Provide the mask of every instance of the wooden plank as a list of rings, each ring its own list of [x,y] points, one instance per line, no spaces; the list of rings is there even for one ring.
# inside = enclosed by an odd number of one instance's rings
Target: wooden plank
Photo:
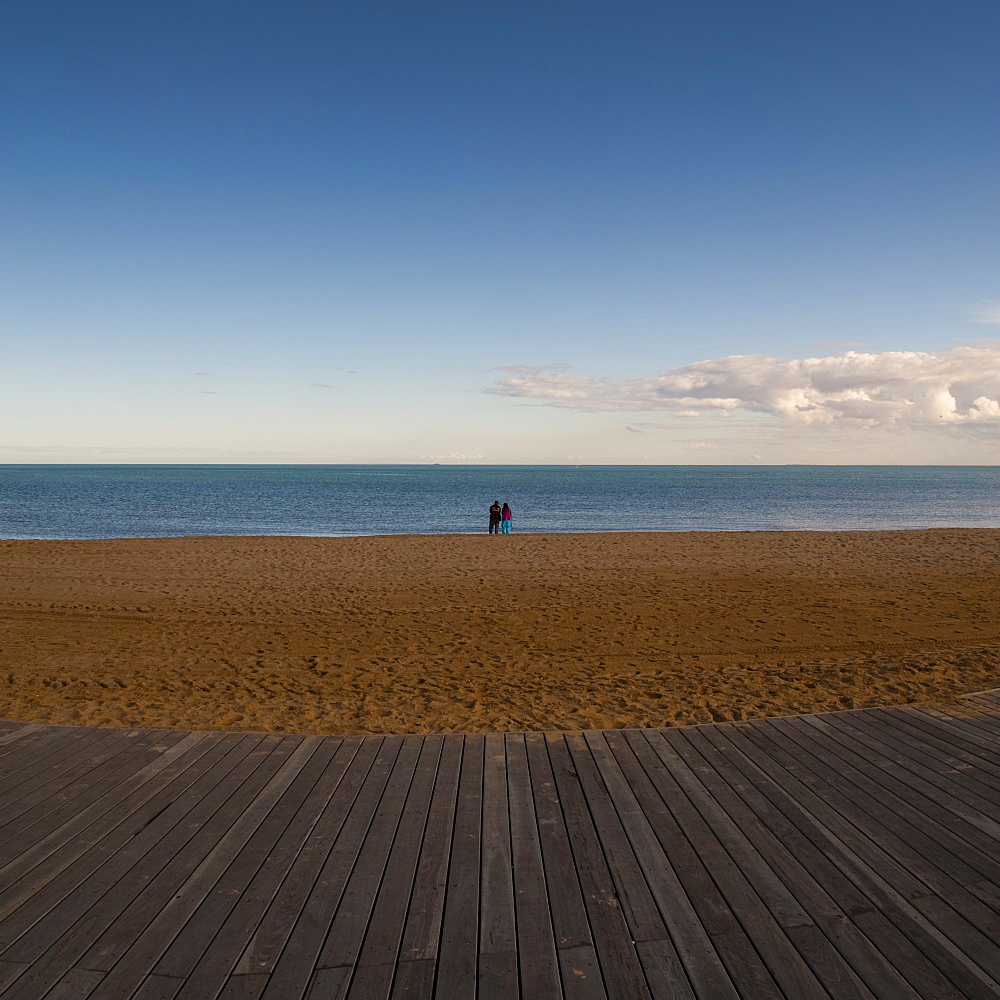
[[[644,880],[659,912],[667,937],[636,940],[635,944],[652,996],[690,997],[695,994],[714,997],[735,997],[736,991],[697,912],[693,907],[678,873],[678,868],[690,860],[690,852],[685,852],[679,856],[666,852],[653,826],[673,827],[673,821],[621,733],[586,733],[586,742],[600,775],[602,788],[634,853],[639,870],[631,877]],[[602,838],[615,821],[609,812],[594,807],[601,793],[588,777],[589,768],[579,768]],[[574,746],[574,761],[582,758]],[[684,847],[689,848],[686,839],[680,837]],[[624,854],[620,846],[615,853]]]
[[[899,712],[872,710],[871,715],[872,721],[891,720],[900,729],[908,730],[921,742],[968,764],[975,767],[980,779],[1000,789],[1000,765],[996,752],[998,737],[991,733],[983,732],[971,724],[972,720],[953,719],[948,721],[928,715],[921,711]]]
[[[35,755],[15,754],[5,759],[10,762],[0,770],[0,814],[6,822],[9,810],[24,794],[29,793],[40,785],[48,784],[66,770],[100,751],[101,747],[109,743],[115,744],[126,742],[140,731],[96,730],[67,733],[61,740],[55,740],[45,745],[45,752]]]
[[[295,737],[283,742],[266,763],[272,764],[282,751],[288,752],[285,760],[279,760],[271,776],[239,813],[227,818],[227,825],[199,852],[193,850],[186,864],[172,866],[169,881],[156,893],[153,886],[123,912],[120,916],[91,947],[80,962],[82,966],[109,972],[96,995],[110,998],[127,996],[152,973],[176,934],[203,905],[220,880],[231,868],[306,767],[322,741],[319,737]],[[228,890],[231,898],[241,891],[258,866],[253,865],[252,869],[234,872],[237,883]],[[210,935],[217,925],[203,912],[202,934]],[[261,838],[269,845],[277,838],[268,830]],[[275,824],[281,831],[287,823],[287,816],[280,816]],[[227,904],[226,895],[217,895],[212,902]],[[308,774],[307,787],[312,787],[316,774]],[[250,864],[255,856],[250,852]]]
[[[204,742],[194,734],[160,755],[129,782],[125,782],[36,843],[27,836],[17,845],[17,855],[0,870],[5,886],[0,901],[0,948],[5,947],[46,912],[42,905],[47,896],[59,901],[67,897],[70,891],[142,832],[148,838],[145,827],[163,811],[162,796],[171,794],[178,777],[198,768],[199,758],[211,759]]]
[[[320,817],[293,862],[237,963],[234,972],[237,977],[270,976],[301,914],[324,871],[335,843],[355,808],[360,793],[370,779],[377,782],[385,774],[384,759],[373,777],[372,768],[382,749],[383,737],[361,737],[361,743],[349,761],[340,761],[339,766],[324,776],[328,786],[334,786]]]
[[[865,829],[886,844],[896,857],[906,859],[909,868],[974,924],[989,928],[992,920],[1000,939],[1000,917],[988,911],[964,890],[964,886],[1000,870],[991,859],[960,841],[929,815],[933,807],[932,801],[922,796],[922,808],[914,807],[900,795],[908,790],[886,773],[800,720],[775,720],[771,725],[794,742],[810,768],[826,780],[833,793],[850,802],[855,813],[864,817]],[[975,831],[966,830],[967,836],[973,840]],[[1000,963],[1000,948],[996,957]]]
[[[443,916],[465,738],[459,734],[444,735],[441,756],[413,887],[392,987],[393,999],[432,996]]]
[[[567,733],[562,738],[570,755],[570,767],[585,800],[604,855],[604,862],[613,882],[613,890],[628,928],[632,942],[670,939],[670,934],[644,876],[642,866],[636,856],[594,756],[594,752],[601,753],[600,742],[595,752],[581,733]]]
[[[809,917],[808,933],[804,935],[795,923],[787,931],[803,958],[831,996],[856,996],[889,995],[901,998],[919,996],[851,921],[849,917],[761,823],[758,816],[732,790],[721,772],[729,769],[728,760],[694,730],[677,730],[672,745],[718,806],[711,821],[717,835],[740,870],[749,874],[754,870],[747,862],[747,852],[752,851],[773,873],[782,891],[776,902],[788,913],[780,895],[785,895]],[[762,896],[766,903],[773,890],[769,889]],[[759,882],[751,878],[755,888],[760,892]]]
[[[394,972],[398,958],[439,767],[443,742],[442,736],[426,736],[424,740],[408,797],[403,807],[399,827],[370,919],[369,926],[350,985],[351,997],[357,1000],[373,1000],[390,997]]]
[[[212,841],[255,794],[261,781],[266,781],[283,758],[271,755],[284,739],[273,737],[243,738],[240,745],[246,744],[247,751],[208,794],[200,798],[180,822],[152,845],[144,838],[136,836],[55,909],[36,923],[4,953],[10,958],[34,962],[31,971],[19,981],[14,995],[30,1000],[62,976],[145,890],[171,892],[178,871],[186,873],[187,866],[197,863],[197,846]]]
[[[56,745],[75,730],[70,727],[62,727],[34,724],[4,736],[0,741],[0,764],[9,770],[12,766],[15,770],[20,761],[28,761],[47,752],[46,748],[54,744]]]
[[[558,968],[555,937],[545,884],[545,873],[531,788],[531,781],[524,738],[522,734],[506,734],[505,748],[511,844],[511,862],[514,892],[515,920],[521,991],[526,1000],[562,1000],[563,994]]]
[[[570,836],[557,790],[544,734],[531,732],[524,737],[545,874],[545,883],[553,925],[563,989],[567,996],[601,999],[607,995],[592,935],[581,884],[570,843]]]
[[[932,744],[929,740],[922,738],[908,727],[897,727],[892,719],[882,719],[875,723],[867,718],[849,723],[850,732],[854,733],[860,730],[874,739],[889,743],[892,750],[905,756],[900,763],[912,770],[919,766],[922,776],[933,774],[937,778],[926,778],[945,791],[967,802],[971,796],[976,804],[975,811],[984,817],[991,816],[994,821],[1000,821],[1000,792],[995,781],[984,775],[974,763],[968,763],[953,756],[945,746]],[[997,744],[1000,749],[1000,737]],[[985,802],[985,808],[980,807]]]
[[[966,996],[980,998],[993,997],[997,987],[992,978],[977,965],[918,908],[917,903],[927,897],[927,890],[889,855],[814,791],[815,783],[807,769],[800,772],[797,759],[790,756],[766,736],[747,724],[705,728],[706,733],[723,738],[741,751],[753,766],[773,781],[758,785],[836,867],[930,959]]]
[[[275,998],[301,998],[307,989],[314,967],[386,788],[403,743],[403,737],[390,736],[380,739],[376,757],[315,883],[275,964],[268,986],[268,995]]]
[[[1000,722],[1000,694],[997,689],[963,696],[959,700],[933,706],[951,714],[985,718]],[[928,705],[920,705],[921,709]]]
[[[519,997],[518,974],[518,958],[516,949],[505,953],[497,952],[482,953],[479,955],[477,976],[478,988],[478,996],[486,1000],[497,997]]]
[[[89,913],[45,956],[47,961],[82,952],[77,964],[84,968],[115,972],[104,979],[96,995],[116,998],[125,992],[122,982],[135,987],[152,968],[153,961],[143,947],[166,924],[169,929],[169,913],[190,905],[185,888],[228,847],[230,837],[251,825],[255,810],[266,808],[276,783],[272,779],[301,743],[300,737],[271,737],[264,740],[197,805],[194,820],[174,827],[153,849],[144,853],[139,863],[98,902],[95,913]],[[119,961],[131,948],[130,961]],[[142,969],[142,975],[132,975],[137,966]]]
[[[405,960],[400,962],[395,971],[395,977],[393,985],[393,1000],[430,1000],[433,995],[436,967],[436,960],[429,959]]]
[[[920,742],[934,748],[935,752],[956,757],[974,767],[982,780],[988,782],[993,788],[1000,788],[1000,761],[997,756],[997,747],[1000,742],[1000,723],[978,717],[957,717],[915,708],[910,711],[874,710],[870,713],[872,722],[878,724],[892,724],[899,730],[907,732]]]
[[[733,977],[752,982],[758,996],[775,996],[778,990],[668,804],[683,804],[683,794],[640,731],[607,732],[587,736],[665,920],[685,971],[697,996],[730,997],[737,993]],[[601,742],[612,752],[610,758],[599,750]]]
[[[41,730],[51,728],[39,723],[21,723],[3,720],[3,731],[0,735],[0,756],[6,753],[9,744],[15,744],[22,745],[22,741],[28,736]],[[16,747],[12,747],[14,752],[18,752]]]
[[[994,851],[1000,823],[1000,716],[976,724],[906,709],[677,730],[556,736],[356,738],[345,755],[321,738],[265,738],[150,733],[84,735],[65,727],[1,731],[10,781],[0,795],[22,811],[1,813],[23,852],[4,861],[11,889],[0,896],[0,992],[6,998],[91,1000],[294,997],[540,998],[628,996],[749,997],[783,996],[991,998],[999,994],[1000,947],[992,940],[1000,910],[1000,867]],[[27,764],[18,770],[15,749],[24,738]],[[54,796],[57,810],[37,809]],[[46,729],[51,739],[25,740]]]
[[[102,729],[82,727],[40,726],[35,729],[35,736],[30,740],[23,739],[7,744],[0,742],[0,778],[21,780],[27,767],[53,757],[57,760],[67,753],[71,753],[107,739],[123,738],[143,730],[137,729]],[[4,780],[3,795],[8,792],[10,783]]]
[[[37,724],[16,731],[16,744],[24,755],[36,755],[42,746],[55,746],[73,737],[92,735],[98,731],[88,726],[62,726]],[[0,743],[0,766],[5,772],[13,766],[11,762],[17,758],[18,750],[4,742]]]
[[[961,702],[944,704],[916,704],[903,706],[907,715],[912,714],[931,720],[934,724],[967,731],[972,735],[992,739],[1000,732],[1000,715],[995,711],[987,711],[982,704]]]
[[[93,741],[75,745],[66,752],[58,754],[36,765],[34,769],[26,767],[18,773],[17,784],[13,780],[6,782],[0,798],[0,817],[0,838],[4,837],[3,827],[27,807],[24,803],[26,798],[38,794],[39,790],[51,795],[66,794],[64,790],[69,788],[90,770],[129,748],[141,731],[120,734],[115,731],[102,731],[104,735]]]
[[[975,783],[970,786],[979,794],[987,796],[992,802],[997,796],[996,783],[988,778],[984,781],[977,765],[956,760],[947,744],[930,740],[918,731],[907,725],[896,715],[884,715],[876,718],[869,712],[845,713],[843,718],[836,718],[839,727],[852,733],[863,733],[873,740],[882,742],[936,773],[950,785],[960,784],[964,787],[969,780]],[[1000,752],[1000,736],[995,743]]]
[[[710,754],[714,771],[758,818],[756,823],[742,821],[741,812],[719,788],[714,793],[727,801],[727,813],[740,817],[739,828],[747,833],[808,909],[817,923],[877,995],[907,997],[907,987],[893,981],[894,974],[908,981],[912,993],[919,996],[928,985],[941,1000],[956,1000],[963,995],[927,958],[921,948],[915,946],[838,867],[831,859],[829,842],[820,840],[822,847],[805,835],[796,823],[804,825],[818,839],[807,811],[793,803],[777,785],[721,734],[722,727],[703,726],[686,729],[683,735],[705,756]]]
[[[898,737],[891,726],[869,726],[864,718],[857,719],[834,717],[816,717],[815,723],[825,727],[831,736],[880,762],[881,766],[916,790],[920,790],[933,799],[938,806],[972,825],[993,839],[994,847],[1000,840],[1000,799],[991,798],[989,788],[977,782],[974,777],[968,778],[966,771],[942,765],[939,759],[927,753],[919,743]]]
[[[480,927],[478,985],[477,1000],[515,1000],[519,997],[517,948],[510,834],[510,818],[505,738],[502,733],[490,733],[485,736],[482,814],[482,837],[480,883]]]
[[[119,754],[90,771],[62,793],[57,788],[50,798],[42,788],[42,793],[24,804],[24,809],[13,816],[3,832],[2,855],[8,859],[20,857],[21,853],[40,843],[55,847],[60,829],[74,823],[97,800],[121,788],[133,774],[140,772],[159,759],[164,750],[152,748],[152,738],[134,743],[129,753]]]
[[[834,899],[918,991],[930,990],[933,996],[969,996],[988,996],[991,990],[970,974],[971,964],[945,936],[932,925],[880,876],[876,858],[870,868],[853,849],[859,847],[864,854],[865,837],[845,823],[843,841],[822,824],[830,816],[821,800],[814,800],[805,789],[795,790],[793,780],[776,775],[773,782],[767,774],[770,763],[732,727],[703,727],[699,734],[727,755],[727,759],[744,777],[734,788],[766,819],[767,825]],[[946,984],[943,975],[957,985]]]
[[[346,997],[352,970],[349,966],[334,966],[315,970],[306,993],[306,1000],[339,1000]]]
[[[49,777],[22,788],[20,798],[4,807],[5,825],[0,831],[0,846],[7,845],[30,829],[29,836],[37,841],[58,825],[59,820],[67,816],[75,816],[105,789],[118,786],[127,775],[139,770],[149,762],[156,759],[163,750],[180,742],[181,734],[172,735],[164,742],[161,734],[147,732],[126,740],[117,741],[107,747],[105,752],[87,756],[82,760],[68,759],[65,773],[53,766]]]
[[[288,829],[302,810],[307,799],[313,792],[317,782],[341,747],[342,741],[338,738],[308,737],[295,753],[309,753],[273,806],[183,926],[152,970],[153,974],[182,979],[190,976],[207,949],[258,880],[263,866],[270,860]],[[285,768],[294,766],[294,754]],[[240,951],[249,937],[248,933],[240,944]],[[318,818],[318,810],[312,819]]]
[[[961,947],[936,926],[926,913],[930,891],[864,830],[864,814],[857,815],[858,827],[844,815],[853,809],[850,802],[827,802],[826,785],[798,760],[798,751],[788,752],[771,737],[768,730],[752,724],[724,727],[726,738],[734,742],[802,808],[806,810],[812,825],[803,827],[804,832],[818,832],[831,859],[915,940],[920,940],[927,953],[935,955],[935,964],[972,995],[980,996],[983,984],[995,990],[992,978],[966,956]]]
[[[174,1000],[179,990],[184,984],[184,980],[156,975],[150,975],[142,983],[138,990],[131,996],[130,1000]]]
[[[669,882],[662,889],[666,894],[664,912],[670,915],[672,932],[689,977],[698,991],[711,995],[726,996],[734,989],[747,989],[756,997],[779,997],[780,990],[712,876],[698,843],[690,839],[686,829],[697,815],[669,768],[655,752],[650,739],[654,736],[637,730],[621,733],[603,733],[642,811],[673,868],[684,892],[674,894],[671,907]],[[709,937],[711,944],[706,950],[700,939],[700,927]],[[697,923],[689,922],[689,909],[695,910]]]
[[[818,778],[817,791],[888,854],[904,863],[909,872],[919,878],[925,889],[912,897],[913,904],[932,920],[985,970],[1000,968],[1000,950],[995,943],[1000,937],[1000,918],[971,893],[946,870],[955,868],[958,859],[934,850],[932,841],[915,829],[907,829],[905,823],[893,830],[895,813],[882,803],[889,797],[879,795],[876,788],[868,795],[857,780],[851,780],[843,773],[851,769],[809,753],[809,738],[794,728],[794,738],[787,737],[783,720],[752,725],[764,729],[791,748],[799,759]],[[933,856],[922,853],[912,844],[919,844]]]
[[[835,769],[812,757],[806,744],[795,735],[791,737],[765,722],[750,722],[741,727],[740,735],[781,764],[787,773],[811,791],[816,798],[830,806],[839,822],[831,825],[844,840],[868,858],[875,869],[896,887],[906,899],[918,899],[929,895],[932,891],[917,871],[911,871],[908,858],[904,864],[897,860],[897,846],[903,850],[904,855],[911,853],[905,844],[887,843],[880,834],[890,835],[873,821],[859,802],[862,796],[849,782],[840,783]],[[917,858],[919,869],[930,867],[926,859]]]
[[[996,747],[1000,740],[1000,724],[995,728],[985,726],[981,717],[969,718],[947,716],[928,709],[904,714],[886,713],[877,720],[883,723],[892,722],[932,748],[934,753],[941,757],[952,756],[962,760],[967,765],[976,769],[979,779],[991,785],[995,790],[1000,784],[1000,775],[997,768]]]
[[[257,975],[236,975],[229,979],[219,995],[218,1000],[258,1000],[262,995],[268,980],[268,976],[263,974]]]
[[[942,738],[953,738],[984,750],[983,758],[985,762],[995,761],[995,754],[991,752],[1000,737],[1000,718],[974,710],[966,710],[959,706],[912,705],[904,711],[889,709],[873,710],[869,713],[877,723],[891,721]]]
[[[78,968],[72,970],[57,983],[45,996],[45,1000],[83,1000],[91,995],[92,991],[98,986],[104,977],[103,973]]]
[[[804,959],[796,940],[820,950],[813,922],[752,848],[732,830],[732,824],[686,763],[675,742],[676,733],[662,732],[647,734],[648,741],[688,800],[690,808],[683,804],[674,810],[682,827],[699,854],[731,909],[736,913],[774,980],[789,996],[821,998],[826,992]]]
[[[606,990],[610,1000],[639,1000],[650,996],[644,974],[635,951],[614,882],[603,852],[599,833],[595,828],[579,776],[564,737],[550,734],[546,741],[556,786],[563,809],[570,842]],[[569,992],[569,985],[564,981],[564,988]]]
[[[694,997],[690,980],[702,982],[711,996],[729,996],[734,988],[673,870],[673,860],[664,854],[601,731],[565,737],[599,837],[647,984],[652,997]],[[685,967],[685,957],[692,965],[690,976]],[[694,937],[699,942],[692,948]]]
[[[992,878],[1000,883],[1000,866],[992,856],[997,846],[997,839],[965,821],[950,806],[956,805],[954,797],[941,793],[926,781],[916,780],[905,771],[901,773],[884,756],[858,752],[861,748],[848,739],[837,739],[838,732],[809,717],[801,717],[788,725],[806,734],[818,753],[829,754],[835,766],[855,784],[869,794],[876,795],[900,822],[893,821],[892,828],[898,831],[906,830],[911,841],[915,830],[928,839],[928,851],[936,860],[936,864],[962,885],[977,881],[979,877]]]
[[[481,849],[481,823],[484,753],[484,737],[477,734],[466,734],[464,744],[443,917],[434,996],[443,1000],[474,1000],[477,986]]]
[[[284,880],[306,846],[322,838],[321,822],[332,799],[362,744],[363,737],[351,737],[342,741],[337,738],[324,738],[322,745],[304,770],[296,798],[301,800],[294,814],[245,889],[236,900],[217,933],[208,940],[201,933],[203,923],[196,913],[153,971],[187,980],[181,991],[181,998],[209,995],[222,989],[268,908],[277,895]],[[323,767],[313,786],[306,788],[312,771]]]
[[[402,833],[411,842],[404,845],[404,851],[409,848],[415,858],[426,813],[426,806],[436,769],[438,747],[433,743],[425,747],[423,736],[411,735],[405,737],[390,778],[350,875],[340,903],[315,964],[317,970],[344,969],[344,986],[349,982],[365,941],[365,937],[405,809],[410,808],[414,815],[416,831],[409,824]],[[402,895],[400,885],[389,885],[386,891],[397,896]],[[422,763],[418,788],[413,788],[414,779]],[[330,976],[322,976],[316,982],[333,982]]]
[[[942,719],[968,719],[983,718],[997,721],[999,717],[996,708],[976,698],[967,695],[960,697],[957,701],[908,704],[904,707],[910,710],[918,710],[926,714]]]
[[[21,975],[30,968],[30,963],[20,963],[0,960],[0,992],[4,992]]]
[[[59,889],[51,894],[60,899],[132,838],[144,832],[189,784],[212,765],[216,756],[222,756],[244,737],[236,735],[228,744],[206,740],[202,734],[190,734],[154,760],[39,841],[32,844],[27,838],[14,859],[0,870],[6,886],[0,906],[0,941],[11,940],[8,919],[14,910],[30,899],[38,917],[43,913],[36,908],[44,895],[39,891],[55,879],[61,880]]]
[[[922,706],[906,714],[885,712],[880,721],[890,719],[910,728],[929,727],[925,732],[931,732],[939,739],[951,739],[954,745],[968,750],[970,745],[978,750],[981,760],[987,765],[995,760],[991,750],[1000,738],[1000,721],[992,717],[986,718],[980,714],[966,715]],[[996,779],[996,769],[991,769],[990,777]]]
[[[99,734],[89,740],[77,740],[70,742],[66,738],[54,740],[40,748],[27,749],[23,755],[13,754],[8,756],[8,773],[0,777],[0,814],[2,821],[0,828],[0,844],[11,835],[4,827],[27,807],[19,808],[18,803],[24,797],[30,795],[40,787],[44,788],[52,779],[54,791],[59,789],[58,779],[60,767],[65,758],[70,758],[70,767],[86,758],[91,747],[106,738]]]
[[[877,724],[872,724],[865,713],[850,713],[853,717],[831,720],[830,729],[844,740],[855,740],[870,750],[883,749],[879,759],[883,768],[892,767],[918,791],[934,798],[937,819],[959,835],[969,826],[975,828],[979,846],[991,855],[995,855],[1000,839],[1000,801],[989,788],[977,780],[977,776],[968,765],[951,766],[926,751],[926,745],[920,743],[909,730],[897,731],[891,719],[881,718]],[[969,892],[996,912],[1000,912],[1000,882],[995,874],[980,881],[964,883]]]

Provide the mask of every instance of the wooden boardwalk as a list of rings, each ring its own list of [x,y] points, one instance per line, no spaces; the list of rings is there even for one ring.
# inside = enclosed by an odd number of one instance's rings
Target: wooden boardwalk
[[[602,731],[568,734],[329,737],[86,729],[0,722],[0,997],[20,1000],[255,1000],[259,998],[439,998],[443,1000],[643,998],[890,998],[1000,998],[1000,695],[991,692],[949,709],[906,707],[665,730]]]

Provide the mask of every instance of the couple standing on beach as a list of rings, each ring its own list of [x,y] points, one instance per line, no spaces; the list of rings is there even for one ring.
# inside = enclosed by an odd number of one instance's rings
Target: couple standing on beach
[[[511,509],[506,502],[501,506],[498,500],[495,500],[489,511],[489,533],[510,533],[512,528],[512,514]]]

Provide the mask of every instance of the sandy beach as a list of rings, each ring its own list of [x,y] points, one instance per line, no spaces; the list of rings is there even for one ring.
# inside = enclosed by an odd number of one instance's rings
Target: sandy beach
[[[1000,685],[1000,531],[949,529],[889,532],[636,533],[579,535],[196,538],[93,541],[0,541],[0,717],[79,725],[349,733],[566,729],[674,725],[945,699]]]

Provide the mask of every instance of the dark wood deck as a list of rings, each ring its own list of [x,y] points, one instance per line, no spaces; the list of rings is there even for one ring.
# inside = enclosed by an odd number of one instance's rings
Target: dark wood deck
[[[959,707],[870,710],[678,729],[545,734],[349,737],[99,730],[0,722],[0,996],[12,1000],[329,998],[580,998],[787,998],[1000,998],[1000,694],[987,692]]]

